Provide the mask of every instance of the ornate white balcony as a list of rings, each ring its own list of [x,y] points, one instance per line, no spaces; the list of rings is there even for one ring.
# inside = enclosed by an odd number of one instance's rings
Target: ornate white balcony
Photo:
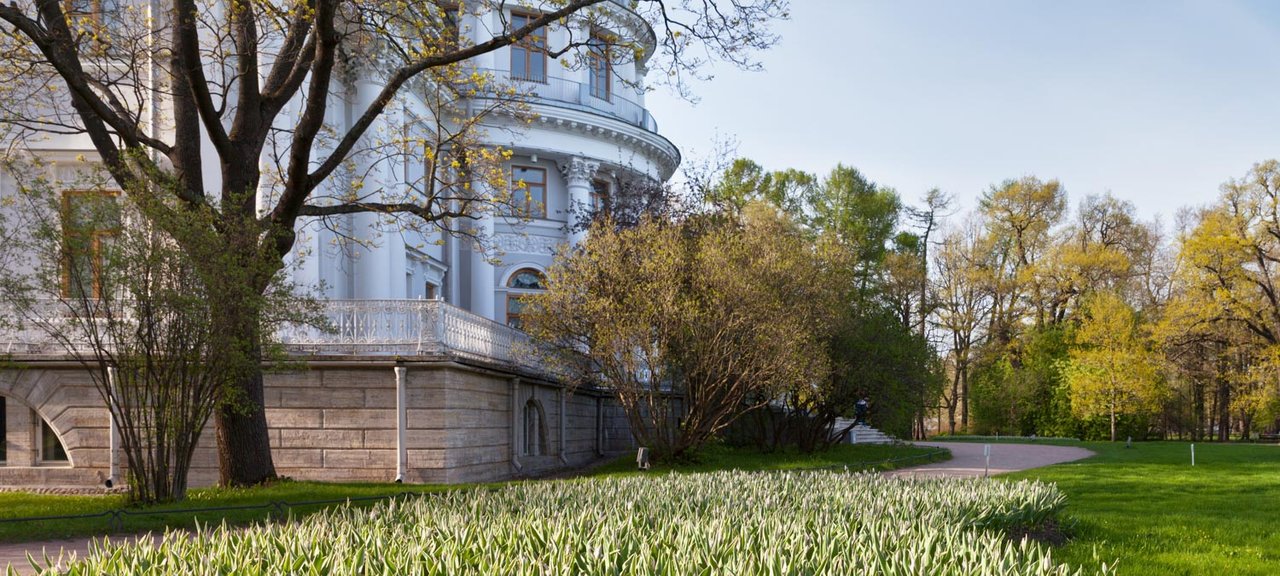
[[[290,354],[302,356],[418,357],[430,356],[479,361],[539,372],[544,372],[529,336],[523,332],[438,300],[328,300],[323,303],[323,316],[329,326],[287,325],[278,332],[277,339]],[[26,321],[22,327],[9,326],[12,322],[0,323],[0,354],[48,356],[66,354],[66,348],[43,328]],[[65,324],[69,313],[62,304],[51,301],[40,303],[42,317],[49,318],[48,325]]]

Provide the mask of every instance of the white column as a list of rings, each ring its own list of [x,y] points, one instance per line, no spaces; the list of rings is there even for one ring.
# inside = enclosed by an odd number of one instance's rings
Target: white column
[[[385,225],[383,215],[374,213],[355,214],[353,235],[365,244],[354,249],[358,255],[354,260],[354,297],[360,299],[405,298],[405,252],[404,239],[394,226]],[[356,194],[371,201],[383,201],[396,195],[404,184],[399,160],[393,155],[389,157],[375,151],[371,156],[357,156],[355,178],[360,178],[361,189]],[[370,127],[365,136],[371,146],[397,128],[402,119],[395,103],[389,105],[383,116]],[[369,107],[380,94],[382,85],[368,78],[363,78],[356,83],[356,110],[359,114]]]
[[[495,292],[496,280],[495,265],[489,260],[492,255],[487,252],[488,244],[492,243],[495,237],[495,217],[492,212],[486,211],[471,222],[476,238],[471,239],[469,291],[471,304],[470,311],[483,317],[496,320]],[[478,178],[471,183],[474,193],[482,197],[491,197],[493,193],[488,184],[482,179]]]
[[[570,230],[570,243],[575,246],[581,243],[586,237],[586,231],[583,227],[582,216],[591,209],[592,178],[599,167],[599,163],[580,157],[573,157],[568,161],[560,166],[561,171],[565,178],[568,195],[568,223]]]
[[[495,292],[495,268],[484,248],[481,244],[473,240],[472,244],[471,259],[470,289],[471,301],[471,312],[489,319],[496,319]],[[479,235],[487,241],[493,237],[494,231],[494,220],[492,215],[486,214],[475,221],[474,225]]]

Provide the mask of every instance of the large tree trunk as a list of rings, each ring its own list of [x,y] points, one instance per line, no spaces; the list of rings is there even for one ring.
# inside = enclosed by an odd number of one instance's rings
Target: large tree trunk
[[[961,374],[961,368],[957,362],[951,385],[951,398],[947,405],[949,434],[954,435],[956,432],[956,412],[957,406],[960,401],[959,395]]]
[[[236,373],[235,383],[224,395],[215,416],[219,456],[220,483],[224,486],[246,486],[257,485],[276,478],[272,456],[265,411],[260,294],[266,290],[264,286],[254,294],[243,294],[225,299],[222,303],[220,334],[236,343],[234,366]],[[228,287],[228,292],[254,290],[256,286],[245,288]]]
[[[1220,378],[1219,383],[1217,406],[1219,412],[1218,419],[1218,429],[1217,438],[1219,441],[1226,442],[1230,440],[1231,426],[1230,393],[1230,381],[1225,378]]]
[[[216,421],[219,461],[220,483],[224,486],[242,486],[257,485],[276,478],[264,408],[263,373],[259,370],[241,378],[237,385],[236,392],[242,402],[224,403],[216,413]]]

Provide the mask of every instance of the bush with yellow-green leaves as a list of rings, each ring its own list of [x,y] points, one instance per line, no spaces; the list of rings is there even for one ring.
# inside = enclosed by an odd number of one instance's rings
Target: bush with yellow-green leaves
[[[1045,527],[1062,511],[1066,498],[1053,486],[1039,483],[935,479],[892,479],[876,475],[829,472],[719,473],[525,483],[492,490],[471,490],[390,502],[371,508],[337,508],[291,522],[242,528],[221,527],[100,548],[87,560],[47,569],[47,573],[191,575],[411,575],[687,575],[694,574],[774,575],[793,574],[828,575],[1074,575],[1083,571],[1053,563],[1046,545],[1008,536]]]

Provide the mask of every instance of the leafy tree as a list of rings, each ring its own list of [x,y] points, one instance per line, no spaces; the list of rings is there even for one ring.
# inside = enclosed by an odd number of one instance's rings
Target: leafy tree
[[[501,113],[527,120],[522,91],[465,65],[472,59],[524,41],[543,26],[563,27],[571,38],[565,46],[549,46],[549,56],[583,67],[590,56],[580,48],[603,41],[618,61],[640,60],[683,93],[708,57],[752,68],[751,54],[775,43],[768,24],[787,14],[784,0],[638,0],[628,3],[635,21],[619,24],[604,0],[539,0],[520,4],[540,15],[521,22],[505,17],[508,1],[492,0],[387,3],[334,0],[235,0],[225,9],[203,9],[193,0],[127,5],[118,12],[67,12],[80,4],[49,0],[25,0],[1,5],[0,126],[8,150],[54,135],[84,136],[116,187],[130,194],[156,195],[146,202],[162,212],[191,211],[209,228],[198,241],[166,229],[203,278],[237,278],[243,285],[209,287],[229,297],[214,301],[217,337],[236,344],[244,356],[261,357],[265,344],[261,298],[275,281],[308,218],[327,219],[360,214],[371,228],[437,230],[485,238],[469,221],[489,213],[513,196],[501,164],[508,152],[485,143],[485,126],[496,123],[518,132],[521,122],[497,122]],[[216,411],[221,477],[223,484],[255,484],[275,476],[264,415],[262,374],[258,369],[242,376],[234,387],[248,409]],[[406,184],[391,176],[406,158],[424,159],[423,178]],[[475,43],[470,39],[469,14],[502,14]],[[340,130],[326,120],[347,106],[353,121]],[[587,34],[589,30],[639,30],[636,36]],[[176,217],[151,218],[146,225],[161,226],[182,220]],[[226,258],[201,259],[208,245]],[[658,55],[648,53],[646,37],[657,40]]]
[[[797,223],[806,224],[811,217],[812,205],[818,182],[816,177],[808,173],[793,169],[778,171],[768,171],[752,160],[741,158],[734,160],[720,176],[718,181],[708,188],[705,200],[718,212],[738,214],[751,202],[763,202],[771,204],[791,216]]]
[[[867,179],[855,168],[838,164],[820,183],[812,199],[813,227],[831,235],[854,254],[855,262],[853,281],[855,286],[868,293],[875,291],[873,284],[888,251],[890,242],[895,236],[901,208],[900,198],[894,189],[879,185]]]
[[[987,250],[993,254],[988,281],[991,287],[992,305],[988,332],[1000,346],[1014,339],[1024,310],[1032,310],[1037,325],[1042,325],[1046,319],[1042,289],[1034,277],[1033,268],[1052,243],[1051,230],[1066,212],[1066,192],[1058,180],[1042,181],[1032,176],[1007,181],[984,192],[978,207],[985,221]]]
[[[548,291],[530,300],[526,321],[531,334],[556,348],[568,375],[578,383],[600,382],[614,393],[628,416],[637,439],[662,458],[680,458],[704,444],[746,410],[825,376],[826,362],[811,352],[821,348],[823,304],[829,298],[801,235],[769,206],[749,205],[738,222],[692,220],[672,224],[651,219],[629,229],[600,225],[579,249],[563,253],[548,273]]]
[[[937,306],[933,313],[934,323],[946,336],[951,358],[951,379],[949,391],[941,395],[948,414],[949,433],[955,433],[957,429],[957,411],[960,412],[960,427],[967,431],[969,427],[970,376],[974,349],[981,343],[982,329],[990,312],[990,299],[982,277],[982,269],[989,255],[982,250],[980,234],[974,221],[968,220],[946,234],[935,257],[933,291]]]
[[[209,227],[202,213],[149,205],[155,195],[99,193],[105,174],[83,173],[73,191],[62,193],[48,176],[51,166],[9,164],[5,169],[21,185],[0,222],[0,235],[7,239],[0,249],[0,259],[12,264],[0,272],[0,303],[25,329],[39,331],[87,370],[113,418],[125,459],[129,500],[142,504],[185,499],[188,473],[195,448],[211,416],[220,406],[232,410],[245,408],[232,385],[246,373],[257,370],[261,359],[244,355],[242,349],[218,336],[216,312],[222,299],[237,295],[212,288],[242,282],[244,278],[210,278],[193,266],[179,244],[206,236]],[[309,320],[312,304],[281,283],[269,289],[261,306],[272,322]],[[201,258],[221,259],[210,242]],[[136,224],[166,219],[158,229]]]
[[[1084,316],[1076,333],[1077,348],[1073,350],[1064,371],[1071,393],[1071,407],[1076,414],[1086,418],[1101,415],[1109,417],[1111,441],[1117,440],[1117,416],[1155,412],[1161,393],[1156,366],[1141,333],[1138,316],[1128,304],[1115,294],[1105,292],[1093,295],[1085,301]]]

